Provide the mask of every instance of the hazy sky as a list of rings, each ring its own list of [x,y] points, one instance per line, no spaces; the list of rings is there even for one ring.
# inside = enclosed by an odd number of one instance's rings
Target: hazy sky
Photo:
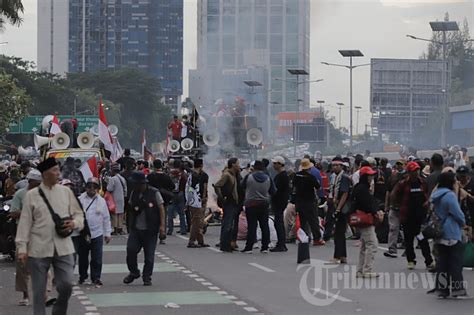
[[[324,66],[321,61],[336,63],[348,62],[338,54],[338,49],[360,49],[366,57],[358,58],[357,63],[368,63],[371,58],[418,58],[425,49],[427,43],[408,39],[404,35],[409,34],[427,38],[431,36],[429,21],[443,18],[445,12],[449,12],[452,20],[461,22],[466,18],[470,24],[471,37],[474,37],[474,0],[311,0],[311,54],[310,79],[324,78],[324,82],[311,85],[311,104],[316,104],[316,100],[325,100],[332,115],[339,117],[335,104],[339,102],[349,105],[349,74],[347,69]],[[23,0],[25,7],[24,22],[20,28],[8,27],[4,33],[0,33],[0,42],[8,41],[8,45],[0,45],[0,53],[18,56],[28,60],[36,61],[37,37],[37,17],[36,2],[42,0]],[[184,0],[185,5],[184,16],[184,92],[186,96],[188,89],[187,74],[189,69],[196,68],[196,22],[197,0]],[[365,123],[370,123],[369,106],[370,79],[368,67],[362,67],[354,71],[354,106],[362,106],[364,110],[360,114],[359,131],[363,131]],[[349,123],[349,111],[347,106],[343,111],[342,124],[347,127]]]

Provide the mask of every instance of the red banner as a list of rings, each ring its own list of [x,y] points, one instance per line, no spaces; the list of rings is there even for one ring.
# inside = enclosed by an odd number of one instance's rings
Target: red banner
[[[280,136],[285,135],[291,135],[293,132],[293,127],[295,122],[302,123],[309,123],[313,122],[313,119],[320,117],[320,112],[299,112],[301,113],[293,112],[279,112],[277,118],[279,122],[278,127],[278,133]]]

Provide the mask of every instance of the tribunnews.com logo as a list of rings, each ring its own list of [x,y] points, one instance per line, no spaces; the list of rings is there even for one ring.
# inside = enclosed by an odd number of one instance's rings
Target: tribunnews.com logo
[[[343,267],[336,265],[325,265],[322,260],[311,259],[310,263],[297,266],[297,271],[302,273],[299,286],[301,296],[309,303],[316,306],[326,306],[330,305],[336,301],[347,302],[353,302],[349,299],[341,296],[341,290],[408,290],[422,289],[427,291],[433,289],[436,283],[436,275],[428,272],[380,272],[378,278],[357,278],[357,266],[351,265],[345,265]],[[461,283],[452,283],[452,288],[468,288],[466,280]],[[439,278],[441,286],[447,285],[447,279],[446,275],[441,274]]]

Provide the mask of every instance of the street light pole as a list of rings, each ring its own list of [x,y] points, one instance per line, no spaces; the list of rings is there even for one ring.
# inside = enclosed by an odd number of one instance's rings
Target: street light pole
[[[344,103],[337,103],[337,104],[339,108],[339,130],[341,130],[341,120],[342,106],[344,106]]]
[[[359,135],[358,129],[359,123],[359,113],[362,108],[361,106],[355,106],[356,112],[357,112],[356,121],[356,134]]]

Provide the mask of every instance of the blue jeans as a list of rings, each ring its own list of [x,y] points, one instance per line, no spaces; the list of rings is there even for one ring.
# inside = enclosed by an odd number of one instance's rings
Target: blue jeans
[[[79,272],[80,280],[84,280],[88,278],[88,273],[89,265],[90,263],[91,277],[92,282],[100,280],[101,276],[102,267],[103,247],[103,236],[101,236],[91,239],[91,243],[86,242],[82,236],[74,237],[73,240],[79,260]],[[89,263],[89,253],[90,252],[91,259]]]
[[[173,219],[174,221],[175,213],[178,213],[180,221],[180,225],[181,233],[186,233],[186,220],[184,208],[185,208],[185,202],[184,193],[180,192],[181,193],[175,193],[175,198],[174,198],[172,203],[168,206],[167,213],[168,218],[167,219],[168,229],[168,233],[172,233],[173,232],[174,224]]]
[[[231,251],[231,244],[233,233],[235,228],[234,223],[236,220],[238,223],[238,217],[236,217],[239,211],[238,205],[233,202],[226,202],[223,206],[223,218],[221,223],[220,246],[221,251]]]
[[[140,276],[140,271],[138,268],[137,258],[138,254],[143,247],[145,260],[143,271],[142,275],[144,280],[150,280],[153,272],[155,252],[157,240],[157,233],[154,233],[148,230],[143,230],[131,229],[129,233],[127,244],[127,255],[126,260],[128,268],[131,274],[135,276]]]

